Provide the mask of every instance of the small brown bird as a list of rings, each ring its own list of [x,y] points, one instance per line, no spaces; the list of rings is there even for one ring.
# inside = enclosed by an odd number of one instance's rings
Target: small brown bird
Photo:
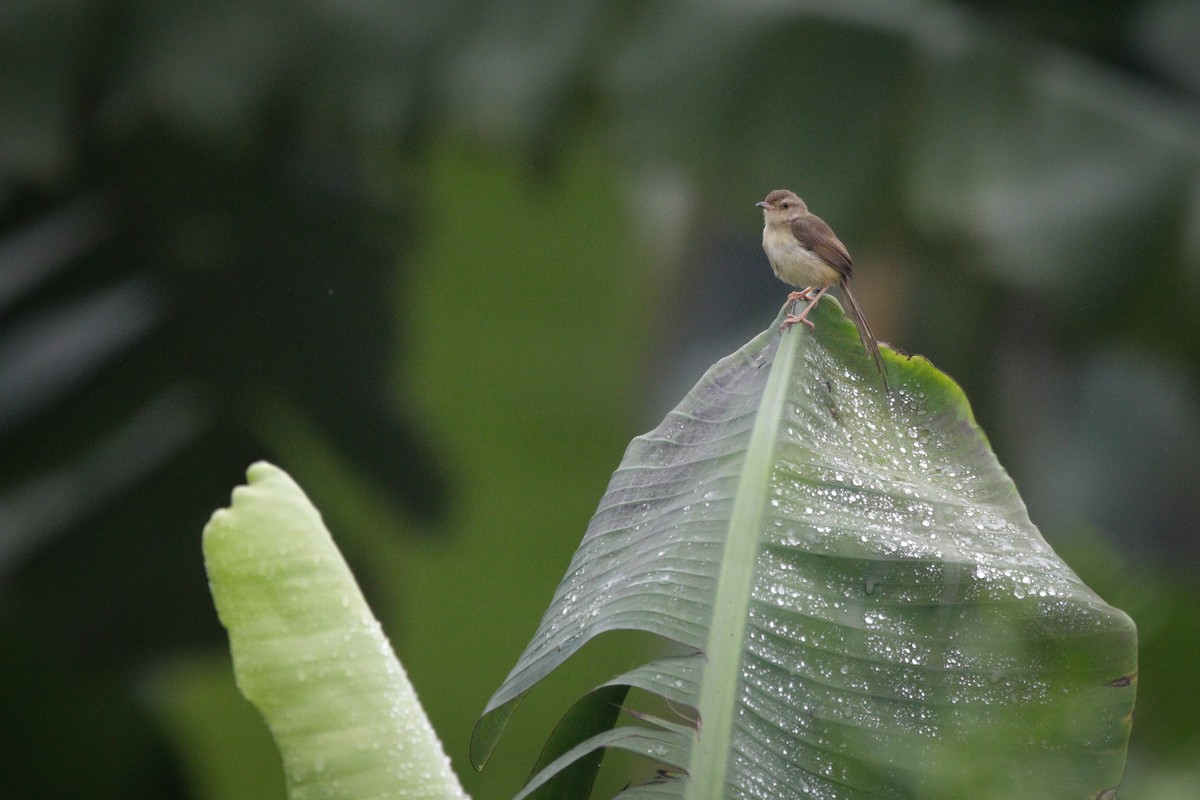
[[[888,387],[886,372],[877,342],[848,285],[853,271],[852,261],[847,249],[824,220],[808,211],[806,203],[793,192],[786,190],[773,190],[757,205],[764,212],[763,247],[773,271],[780,280],[803,290],[789,294],[788,300],[793,305],[801,299],[809,302],[800,314],[790,313],[784,320],[783,329],[802,322],[812,328],[816,326],[806,317],[827,291],[835,284],[839,286],[866,350],[872,357],[883,378],[885,391]]]

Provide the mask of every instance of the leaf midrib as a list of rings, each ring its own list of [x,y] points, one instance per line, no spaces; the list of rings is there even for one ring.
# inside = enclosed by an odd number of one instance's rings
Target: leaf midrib
[[[801,332],[789,328],[781,337],[756,415],[732,509],[716,587],[698,704],[701,722],[689,764],[689,786],[686,796],[689,800],[720,800],[724,793],[732,742],[733,714],[741,684],[740,675],[751,590],[778,435]]]

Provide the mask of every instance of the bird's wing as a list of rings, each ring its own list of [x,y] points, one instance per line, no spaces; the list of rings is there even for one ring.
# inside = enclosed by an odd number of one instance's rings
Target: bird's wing
[[[792,221],[791,226],[792,233],[803,247],[813,252],[824,261],[839,271],[843,280],[850,279],[853,269],[852,260],[846,248],[833,232],[829,225],[817,216],[811,214]]]

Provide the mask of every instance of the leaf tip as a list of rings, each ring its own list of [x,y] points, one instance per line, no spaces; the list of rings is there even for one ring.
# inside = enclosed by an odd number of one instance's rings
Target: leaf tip
[[[246,474],[249,484],[253,484],[283,477],[286,478],[286,474],[282,469],[267,461],[263,460],[259,460],[250,465],[246,470]]]

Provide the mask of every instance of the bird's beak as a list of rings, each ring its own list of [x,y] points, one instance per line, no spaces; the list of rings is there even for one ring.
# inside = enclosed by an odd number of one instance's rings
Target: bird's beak
[[[759,207],[764,209],[768,208],[768,205],[766,201],[761,201],[757,203],[756,202],[756,207]]]

